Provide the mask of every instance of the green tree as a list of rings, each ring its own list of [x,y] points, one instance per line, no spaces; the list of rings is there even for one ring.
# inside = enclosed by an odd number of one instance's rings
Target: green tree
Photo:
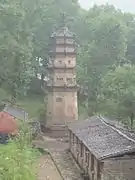
[[[7,0],[0,4],[0,12],[1,18],[0,23],[1,25],[0,30],[1,34],[0,39],[0,47],[1,61],[0,59],[1,67],[1,80],[4,80],[4,84],[10,92],[12,97],[13,102],[17,97],[17,96],[21,91],[25,92],[26,89],[31,77],[32,73],[31,63],[32,51],[32,36],[33,36],[29,28],[30,28],[27,24],[26,19],[28,14],[22,3],[18,1],[12,1],[12,2]]]
[[[0,33],[1,31],[0,40],[0,53],[1,57],[0,64],[0,84],[2,85],[4,81],[4,87],[9,90],[11,95],[14,100],[16,99],[18,95],[26,93],[30,81],[34,74],[34,72],[36,77],[38,73],[41,74],[42,80],[46,74],[46,69],[48,58],[48,47],[50,39],[49,39],[54,27],[59,26],[61,19],[61,13],[65,12],[67,19],[74,19],[77,15],[79,8],[77,1],[73,1],[71,0],[66,2],[63,0],[56,0],[58,1],[51,0],[43,1],[45,0],[33,1],[19,1],[15,0],[11,1],[7,0],[1,2],[0,7],[0,13],[1,17],[0,24]],[[71,20],[70,24],[73,23]]]
[[[101,85],[101,77],[105,75],[108,71],[114,64],[118,64],[121,62],[125,62],[125,56],[127,48],[126,39],[127,32],[125,29],[125,25],[122,21],[122,19],[119,14],[121,12],[116,11],[114,7],[110,6],[98,6],[100,7],[95,6],[87,12],[84,19],[85,32],[84,39],[81,43],[82,43],[80,47],[78,59],[78,65],[77,69],[78,75],[78,81],[81,88],[81,92],[85,102],[87,101],[89,115],[98,112],[98,95],[100,91]]]
[[[105,109],[112,114],[115,114],[117,117],[130,118],[130,124],[132,129],[133,125],[133,121],[135,116],[134,110],[135,106],[135,66],[133,66],[129,64],[125,64],[124,66],[120,67],[120,66],[115,69],[114,71],[112,70],[108,72],[105,76],[102,81],[103,87],[103,94],[104,104],[106,104]],[[109,107],[110,109],[111,107],[112,111],[110,111]]]

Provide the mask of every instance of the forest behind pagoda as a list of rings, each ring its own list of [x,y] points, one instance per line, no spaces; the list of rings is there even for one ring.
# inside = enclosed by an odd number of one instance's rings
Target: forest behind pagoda
[[[79,109],[80,115],[91,115],[99,113],[123,119],[128,123],[127,119],[133,125],[135,104],[135,15],[128,13],[124,13],[109,5],[99,6],[95,6],[88,11],[81,8],[76,0],[28,0],[1,0],[0,7],[0,84],[0,88],[8,93],[13,101],[15,102],[24,97],[29,98],[30,94],[38,95],[42,98],[47,90],[42,88],[44,78],[47,74],[48,51],[49,37],[54,28],[59,26],[62,22],[62,18],[61,14],[64,13],[66,24],[76,35],[76,41],[78,45],[77,70],[77,79],[79,86],[79,91],[78,95],[79,99]],[[41,74],[41,80],[36,79]]]

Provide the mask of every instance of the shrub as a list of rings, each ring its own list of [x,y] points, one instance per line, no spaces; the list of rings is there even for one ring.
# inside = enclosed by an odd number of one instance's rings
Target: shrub
[[[36,174],[34,173],[34,169],[33,165],[37,157],[38,153],[36,150],[32,149],[32,148],[30,145],[30,140],[31,140],[30,136],[27,131],[22,131],[19,136],[15,139],[14,140],[10,140],[8,144],[6,145],[0,145],[0,180],[36,180]]]

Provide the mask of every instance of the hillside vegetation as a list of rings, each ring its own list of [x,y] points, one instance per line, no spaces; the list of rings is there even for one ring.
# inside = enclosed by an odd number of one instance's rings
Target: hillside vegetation
[[[63,22],[63,12],[65,25],[69,27],[70,30],[76,34],[76,41],[78,45],[77,68],[77,81],[80,87],[78,95],[79,97],[79,105],[80,115],[84,114],[85,116],[100,113],[117,118],[122,119],[128,123],[133,124],[134,117],[135,97],[134,91],[135,83],[134,75],[135,55],[134,46],[135,48],[135,26],[134,15],[130,13],[124,13],[114,7],[109,5],[95,6],[87,11],[80,7],[77,0],[70,0],[66,1],[62,0],[38,0],[40,1],[32,0],[12,0],[14,1],[6,0],[2,0],[0,6],[0,58],[0,88],[5,90],[1,94],[2,99],[7,91],[8,97],[12,103],[18,103],[26,109],[33,116],[35,116],[37,109],[40,108],[41,103],[37,100],[40,96],[44,104],[44,97],[46,94],[46,89],[44,81],[44,77],[48,75],[47,71],[48,55],[50,40],[49,38],[53,30],[59,27]],[[37,79],[39,73],[41,76],[41,80]],[[35,95],[31,98],[31,94]]]

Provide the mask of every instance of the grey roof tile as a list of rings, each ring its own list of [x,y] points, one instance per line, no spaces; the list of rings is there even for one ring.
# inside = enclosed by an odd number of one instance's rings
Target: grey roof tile
[[[28,120],[28,113],[27,113],[22,109],[18,107],[10,106],[6,106],[4,110],[6,112],[12,116],[18,119],[23,120]]]
[[[100,160],[115,156],[122,155],[126,153],[135,152],[135,134],[133,133],[131,133],[127,130],[121,127],[121,129],[119,126],[119,128],[111,124],[110,125],[108,120],[101,117],[95,116],[83,121],[77,121],[70,124],[69,124],[68,128],[84,143],[87,147],[96,157],[96,158]]]

